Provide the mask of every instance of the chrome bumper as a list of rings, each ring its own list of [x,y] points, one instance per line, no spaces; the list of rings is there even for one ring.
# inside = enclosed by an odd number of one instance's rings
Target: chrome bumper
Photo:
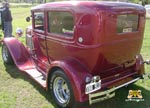
[[[142,78],[139,77],[126,83],[116,87],[114,87],[111,89],[97,93],[89,94],[89,102],[90,106],[91,104],[99,102],[113,97],[115,96],[115,90],[116,90],[120,88],[128,85],[139,80],[140,79]]]

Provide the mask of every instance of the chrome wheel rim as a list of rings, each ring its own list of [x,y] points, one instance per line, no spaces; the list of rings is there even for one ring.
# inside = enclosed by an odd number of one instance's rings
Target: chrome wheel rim
[[[53,91],[56,98],[61,104],[63,104],[67,103],[70,99],[70,91],[66,82],[62,77],[59,77],[55,78],[53,85]]]
[[[3,46],[2,57],[3,55],[3,59],[6,63],[8,56],[8,51],[6,46]]]

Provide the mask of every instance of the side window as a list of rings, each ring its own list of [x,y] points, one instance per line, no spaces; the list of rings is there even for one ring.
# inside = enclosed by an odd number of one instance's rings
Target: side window
[[[34,28],[38,30],[44,30],[44,13],[42,12],[35,12],[34,15]]]
[[[48,26],[48,32],[51,33],[59,34],[63,36],[65,36],[72,37],[74,32],[74,26],[73,15],[71,13],[67,12],[49,12],[48,15],[48,21],[49,19]]]

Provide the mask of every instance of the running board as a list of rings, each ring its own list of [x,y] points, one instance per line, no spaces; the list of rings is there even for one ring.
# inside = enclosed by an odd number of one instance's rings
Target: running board
[[[23,70],[30,76],[43,87],[46,88],[46,79],[45,75],[40,72],[36,69],[35,68],[33,69]]]

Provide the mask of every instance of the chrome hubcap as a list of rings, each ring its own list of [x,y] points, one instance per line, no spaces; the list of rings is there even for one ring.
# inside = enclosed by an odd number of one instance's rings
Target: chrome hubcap
[[[5,46],[3,46],[2,57],[3,55],[3,60],[6,61],[7,61],[8,55],[7,47]]]
[[[57,77],[54,81],[53,86],[53,90],[54,94],[58,101],[62,104],[64,104],[68,102],[70,98],[70,89],[69,91],[68,86],[64,79],[61,77]]]

